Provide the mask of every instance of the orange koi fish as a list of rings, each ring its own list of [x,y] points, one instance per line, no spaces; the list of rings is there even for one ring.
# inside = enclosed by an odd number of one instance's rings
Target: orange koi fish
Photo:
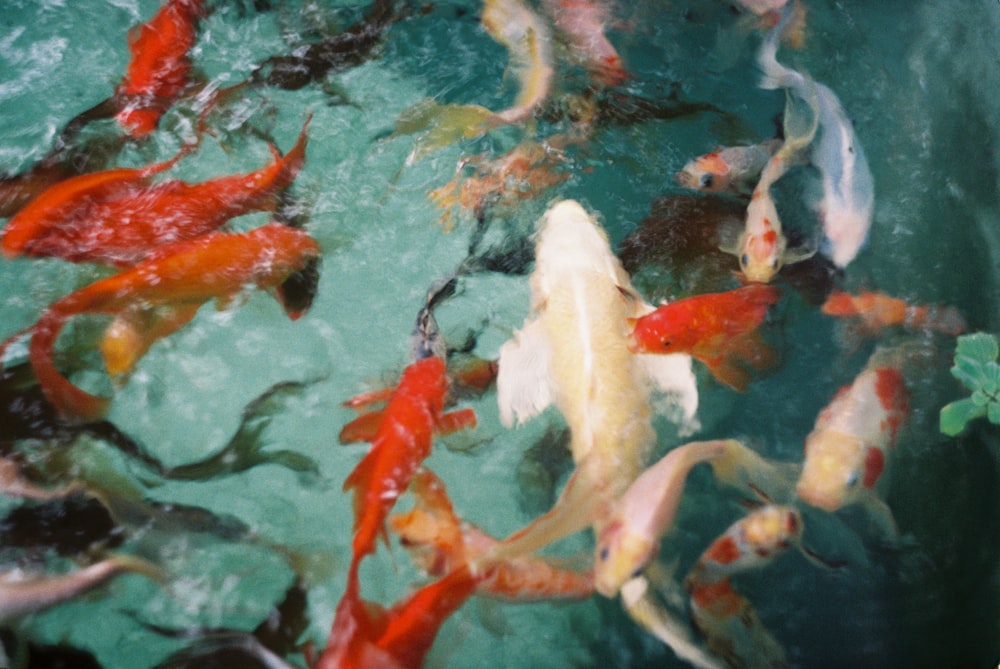
[[[223,177],[196,184],[173,179],[147,187],[150,176],[169,167],[170,161],[139,170],[114,170],[76,177],[49,189],[11,219],[4,231],[2,247],[6,255],[53,256],[76,262],[98,262],[126,268],[143,259],[151,249],[164,244],[194,238],[218,228],[231,218],[251,212],[273,210],[277,203],[277,194],[291,184],[305,162],[307,120],[294,147],[282,158],[272,146],[275,162],[252,173]]]
[[[32,335],[29,351],[30,361],[48,400],[68,419],[94,420],[106,413],[110,399],[90,394],[75,386],[58,371],[52,358],[53,349],[61,329],[70,318],[85,313],[119,314],[130,309],[155,309],[159,307],[174,307],[182,309],[217,298],[221,304],[232,300],[250,284],[264,289],[278,288],[284,280],[320,254],[319,245],[305,232],[279,224],[268,224],[243,234],[210,233],[197,239],[164,247],[151,257],[132,268],[84,287],[55,302],[29,330]],[[18,333],[0,345],[0,359],[8,345],[22,333]]]
[[[890,534],[894,534],[895,525],[888,508],[872,491],[884,472],[889,451],[895,444],[899,430],[909,412],[909,395],[897,361],[878,349],[852,383],[841,388],[829,404],[822,410],[805,442],[805,458],[801,475],[796,487],[798,497],[809,504],[831,512],[857,502],[863,502]]]
[[[360,598],[357,578],[349,579],[347,589],[336,611],[327,647],[315,665],[315,669],[416,669],[420,667],[441,626],[473,593],[475,580],[468,568],[463,567],[418,590],[405,600],[386,610]]]
[[[751,284],[726,292],[693,296],[660,306],[654,311],[636,320],[629,341],[630,350],[639,353],[686,353],[705,364],[716,380],[738,391],[745,391],[751,379],[750,370],[763,370],[776,363],[775,354],[758,330],[770,307],[778,301],[781,291],[778,287],[761,284]]]
[[[893,327],[903,327],[907,329],[939,332],[951,336],[962,334],[966,329],[965,320],[955,308],[950,306],[924,305],[911,305],[901,299],[892,297],[881,292],[863,291],[854,295],[835,289],[830,294],[822,307],[822,313],[833,316],[855,319],[862,333],[872,336],[879,334],[883,329]]]
[[[410,486],[418,501],[413,510],[389,518],[390,527],[399,535],[401,544],[407,548],[417,566],[432,576],[440,576],[455,570],[490,551],[499,541],[472,524],[463,522],[455,512],[442,481],[428,469],[420,469]],[[508,601],[533,601],[553,599],[576,599],[589,597],[594,591],[592,575],[556,567],[542,558],[526,556],[499,562],[476,576],[476,594]]]
[[[476,418],[472,409],[443,413],[448,387],[445,362],[435,355],[412,362],[404,371],[384,410],[379,413],[378,425],[371,440],[372,448],[348,476],[343,485],[344,491],[353,490],[353,504],[355,516],[353,548],[354,566],[366,555],[375,551],[376,535],[386,538],[385,519],[398,498],[406,489],[422,461],[430,454],[433,436],[475,426]]]
[[[605,29],[609,19],[609,10],[605,3],[599,0],[545,0],[544,5],[546,11],[553,20],[557,30],[565,36],[574,54],[583,64],[594,80],[603,86],[617,86],[623,84],[629,77],[623,66],[622,58],[606,36]]]
[[[149,22],[134,27],[129,36],[129,46],[132,58],[122,82],[117,87],[116,94],[121,106],[115,117],[122,128],[133,138],[140,138],[154,132],[163,113],[186,86],[191,65],[188,53],[196,41],[197,22],[204,15],[203,0],[168,0]]]

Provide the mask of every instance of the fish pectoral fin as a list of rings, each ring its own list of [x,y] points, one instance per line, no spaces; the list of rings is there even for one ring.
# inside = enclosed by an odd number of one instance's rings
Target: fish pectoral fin
[[[705,361],[706,366],[716,380],[740,392],[745,392],[753,378],[753,371],[762,372],[772,368],[779,363],[778,355],[759,332],[753,331],[736,337],[730,341],[720,355],[714,359]]]
[[[150,309],[134,308],[119,312],[105,331],[100,347],[104,358],[107,372],[113,378],[130,373],[136,363],[149,349],[155,342],[172,334],[186,325],[193,319],[201,304],[184,304],[177,306],[161,306]]]
[[[528,323],[500,348],[497,378],[497,399],[502,422],[507,427],[523,422],[540,413],[554,401],[555,389],[550,373],[551,345],[541,321],[536,319]]]
[[[697,381],[692,368],[691,357],[685,354],[652,354],[636,354],[639,366],[655,390],[665,395],[667,402],[665,413],[675,422],[685,428],[696,429],[696,421],[695,416],[698,408],[699,400]]]
[[[435,434],[444,435],[463,429],[476,427],[476,416],[474,411],[471,407],[442,414],[438,419],[435,426]]]
[[[793,264],[807,260],[812,257],[817,253],[817,249],[806,247],[801,247],[795,248],[786,249],[782,255],[782,265],[788,265]]]
[[[900,538],[900,534],[896,522],[889,506],[881,499],[872,493],[864,499],[862,505],[868,513],[880,532],[890,543],[894,544],[898,542]]]
[[[363,414],[344,425],[339,434],[339,443],[344,444],[349,444],[372,441],[385,413],[385,410],[375,410]]]

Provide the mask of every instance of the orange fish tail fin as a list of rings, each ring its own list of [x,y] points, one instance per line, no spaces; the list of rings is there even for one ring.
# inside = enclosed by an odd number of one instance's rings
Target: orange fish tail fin
[[[307,131],[312,119],[312,113],[307,118],[293,147],[280,161],[281,165],[281,169],[275,180],[274,186],[276,190],[281,190],[290,185],[305,163],[306,155],[306,148],[308,141]]]
[[[69,314],[50,309],[36,324],[29,349],[30,361],[46,398],[52,403],[62,416],[69,420],[86,422],[100,419],[107,413],[110,403],[109,399],[90,394],[75,386],[58,371],[52,357],[53,348],[60,332]]]

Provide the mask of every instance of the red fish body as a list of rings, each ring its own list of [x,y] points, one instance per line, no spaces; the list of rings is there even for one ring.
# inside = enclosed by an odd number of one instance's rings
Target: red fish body
[[[129,46],[132,57],[126,73],[116,92],[123,105],[114,117],[130,136],[137,138],[145,136],[153,132],[165,110],[187,85],[191,64],[188,53],[194,45],[197,35],[197,24],[204,11],[201,0],[168,0],[149,22],[135,27],[129,36]]]
[[[745,391],[751,377],[747,367],[759,370],[765,369],[774,362],[774,354],[757,330],[766,316],[769,307],[777,302],[780,296],[780,288],[763,284],[751,284],[728,292],[700,295],[683,299],[664,305],[637,320],[630,338],[630,348],[636,353],[686,353],[704,363],[717,380],[739,391]]]
[[[965,332],[966,326],[964,319],[952,306],[912,305],[903,300],[879,292],[863,291],[855,295],[838,290],[833,290],[822,307],[822,313],[837,317],[857,319],[861,332],[870,335],[878,335],[884,328],[903,327],[913,330],[936,331],[953,337]]]
[[[138,170],[120,169],[85,175],[68,180],[48,190],[12,218],[4,231],[2,246],[5,255],[52,256],[76,262],[97,262],[125,268],[139,262],[155,247],[196,237],[216,229],[235,216],[274,209],[277,194],[292,182],[304,163],[308,120],[293,149],[270,165],[250,173],[223,177],[196,184],[172,180],[149,186],[148,181],[152,175],[167,168],[176,159]]]
[[[52,358],[53,347],[62,328],[70,318],[83,313],[118,313],[135,308],[180,307],[204,303],[210,299],[231,300],[250,284],[262,288],[274,288],[320,253],[319,245],[305,232],[278,224],[268,224],[244,234],[212,233],[197,239],[178,243],[159,250],[156,255],[128,270],[86,286],[55,302],[31,329],[30,360],[46,397],[65,417],[89,420],[99,417],[106,412],[110,400],[87,393],[74,385],[58,371]],[[0,347],[0,358],[7,343]]]
[[[412,363],[406,368],[379,421],[370,450],[346,479],[343,490],[354,490],[355,528],[353,550],[355,564],[365,555],[374,552],[376,536],[385,534],[385,518],[399,497],[406,489],[421,462],[430,454],[434,434],[475,426],[475,415],[471,408],[443,414],[448,385],[445,362],[435,355]]]

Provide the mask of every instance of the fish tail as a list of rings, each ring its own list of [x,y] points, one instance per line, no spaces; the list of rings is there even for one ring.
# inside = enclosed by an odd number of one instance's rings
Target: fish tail
[[[785,498],[791,493],[796,475],[794,469],[766,459],[737,439],[725,440],[726,450],[725,454],[710,461],[716,480],[735,488],[763,491],[769,499]]]
[[[110,399],[87,393],[73,384],[59,372],[54,363],[52,355],[55,343],[66,320],[75,313],[56,309],[56,304],[45,313],[35,326],[29,350],[30,361],[46,397],[66,419],[87,422],[96,420],[104,416],[109,408]]]

